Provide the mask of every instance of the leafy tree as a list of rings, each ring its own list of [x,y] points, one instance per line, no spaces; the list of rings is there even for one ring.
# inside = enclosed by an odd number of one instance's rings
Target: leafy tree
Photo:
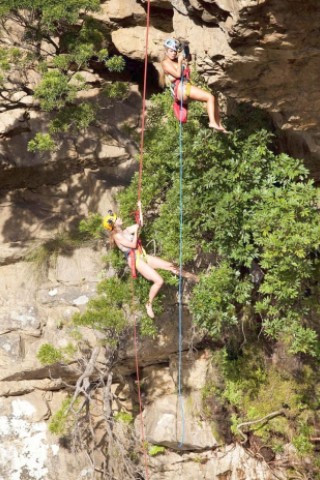
[[[7,41],[1,45],[0,36],[0,95],[5,102],[7,108],[15,108],[22,105],[20,95],[15,96],[15,92],[23,92],[34,97],[39,101],[41,109],[49,113],[54,117],[49,124],[47,133],[37,133],[35,138],[29,142],[28,151],[43,151],[55,149],[59,134],[70,130],[74,132],[85,129],[95,120],[96,114],[95,107],[89,102],[84,103],[77,99],[77,92],[87,89],[86,81],[78,72],[89,68],[89,62],[96,61],[103,63],[108,71],[121,72],[125,67],[124,58],[117,56],[109,57],[106,40],[106,34],[103,24],[92,17],[91,13],[100,11],[100,0],[3,0],[0,9],[0,32],[7,34]],[[126,86],[119,82],[111,91],[111,96],[126,94]],[[12,37],[13,32],[21,37],[21,47],[11,46],[7,43]],[[29,77],[31,70],[40,75],[35,88],[30,84]]]
[[[72,361],[77,363],[81,373],[73,388],[73,392],[62,403],[60,409],[55,412],[50,421],[49,428],[52,433],[69,439],[75,449],[85,449],[90,457],[92,467],[101,473],[101,464],[96,464],[95,455],[98,451],[105,459],[103,468],[110,473],[110,478],[118,478],[137,479],[142,468],[135,459],[138,455],[132,415],[124,411],[114,414],[114,399],[116,395],[112,390],[113,371],[118,361],[118,353],[120,342],[127,331],[129,311],[133,308],[139,310],[137,298],[132,306],[132,293],[127,281],[115,276],[100,282],[97,289],[98,296],[89,301],[86,311],[82,314],[76,314],[72,320],[76,328],[84,326],[100,331],[101,339],[94,348],[89,347],[88,343],[79,331],[73,333],[77,340],[77,348],[66,347],[58,349],[49,344],[44,344],[40,349],[37,356],[40,361],[46,365],[61,361]],[[92,215],[88,222],[81,222],[81,232],[95,237],[98,230],[97,217]],[[98,417],[99,429],[103,428],[105,432],[103,442],[96,442],[95,428]],[[102,344],[104,347],[103,362],[99,356]]]
[[[317,328],[312,319],[313,315],[318,312],[318,283],[320,234],[319,195],[302,162],[284,154],[276,155],[270,148],[272,136],[264,129],[246,134],[237,130],[227,138],[203,128],[199,106],[191,106],[191,118],[184,129],[183,142],[184,156],[183,195],[184,222],[183,227],[183,263],[195,261],[205,267],[201,280],[194,290],[191,307],[196,322],[213,336],[227,339],[232,331],[248,316],[255,319],[256,326],[267,337],[284,339],[293,353],[304,352],[316,356],[318,352]],[[178,260],[179,232],[179,175],[178,124],[171,114],[168,118],[170,98],[164,94],[155,96],[147,130],[144,163],[143,196],[148,227],[144,229],[148,238],[155,238],[160,254],[174,261]],[[127,219],[134,206],[137,179],[134,179],[130,188],[120,196],[122,212]]]

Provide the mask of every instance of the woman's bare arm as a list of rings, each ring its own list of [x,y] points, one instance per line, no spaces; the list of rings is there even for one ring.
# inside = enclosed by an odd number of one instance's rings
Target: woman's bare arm
[[[125,231],[126,231],[131,234],[136,233],[139,227],[139,225],[137,224],[135,224],[130,226],[126,228],[125,227]]]
[[[137,204],[139,211],[140,226],[143,227],[144,222],[143,221],[142,205],[140,199],[137,203]]]
[[[166,74],[169,74],[176,78],[181,78],[182,72],[182,64],[183,60],[182,56],[178,56],[178,61],[176,64],[172,62],[169,60],[163,60],[162,65],[163,69]]]

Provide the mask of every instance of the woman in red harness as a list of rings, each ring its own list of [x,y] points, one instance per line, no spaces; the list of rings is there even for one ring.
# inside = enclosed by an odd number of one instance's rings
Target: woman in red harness
[[[183,84],[181,86],[181,79],[184,67],[188,65],[188,59],[182,54],[177,55],[180,48],[180,44],[176,39],[169,38],[164,42],[166,58],[162,61],[162,65],[166,78],[166,83],[174,92],[175,97],[181,102],[181,96],[184,103],[185,103],[191,100],[206,102],[209,119],[209,127],[221,132],[227,133],[220,120],[219,108],[217,100],[212,94],[201,89],[193,85],[186,79],[183,80]]]
[[[108,215],[104,218],[103,223],[104,227],[111,232],[112,240],[125,255],[132,272],[136,270],[145,278],[153,283],[149,292],[149,299],[146,308],[147,313],[150,318],[154,318],[154,313],[152,307],[152,302],[163,284],[163,279],[156,270],[159,269],[170,271],[178,276],[179,268],[175,267],[172,263],[155,256],[148,255],[139,243],[138,234],[139,226],[143,226],[143,220],[141,206],[142,203],[138,202],[139,213],[140,217],[140,224],[134,224],[122,230],[122,219],[110,210]],[[196,280],[196,276],[190,273],[182,272],[184,277]]]

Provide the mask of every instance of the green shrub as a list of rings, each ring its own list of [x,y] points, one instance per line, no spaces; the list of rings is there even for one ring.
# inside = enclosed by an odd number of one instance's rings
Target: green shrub
[[[50,134],[43,134],[38,132],[35,136],[35,138],[29,141],[28,144],[28,151],[32,152],[36,152],[36,151],[40,152],[51,151],[55,150],[56,146],[56,145]]]
[[[9,18],[12,28],[19,28],[29,51],[18,48],[0,47],[0,81],[3,89],[7,90],[6,81],[12,72],[17,80],[15,87],[17,92],[24,88],[27,71],[34,70],[41,75],[34,92],[28,92],[37,99],[41,109],[47,112],[54,112],[54,118],[48,123],[48,132],[36,132],[36,136],[28,144],[28,150],[34,152],[46,152],[55,150],[61,145],[59,134],[72,129],[76,131],[86,129],[96,118],[96,110],[94,102],[77,103],[77,92],[88,88],[85,76],[81,76],[78,72],[89,68],[89,61],[103,61],[106,68],[113,72],[121,72],[125,67],[125,60],[120,56],[109,57],[107,46],[109,31],[99,20],[90,16],[90,12],[97,12],[100,8],[100,0],[47,0],[23,0],[19,2],[15,0],[2,0],[0,10],[0,19],[3,25]],[[124,95],[127,91],[127,87],[121,84],[113,87],[113,95],[117,91]],[[49,51],[44,45],[50,45]]]
[[[70,406],[71,402],[71,397],[66,398],[68,399],[63,400],[62,404],[60,408],[52,417],[49,424],[49,431],[53,434],[60,436],[64,435],[70,427],[72,423],[72,416],[69,411]]]
[[[133,418],[132,414],[131,414],[127,412],[121,412],[123,411],[116,413],[114,417],[115,421],[126,424],[132,424],[134,419]]]
[[[61,349],[56,349],[53,345],[46,343],[41,346],[37,354],[37,357],[40,362],[44,365],[49,365],[62,361],[63,357],[63,355]]]
[[[131,298],[129,284],[116,277],[112,277],[104,280],[98,286],[98,296],[92,299],[88,302],[86,311],[82,314],[76,314],[73,319],[75,325],[80,326],[85,326],[103,331],[106,337],[106,341],[112,345],[116,345],[118,341],[119,337],[127,326],[127,319],[124,308],[127,304],[128,307]]]
[[[183,261],[186,266],[196,258],[211,258],[211,267],[203,273],[200,283],[195,287],[190,306],[196,322],[214,337],[228,337],[228,332],[240,327],[245,310],[260,324],[265,338],[286,340],[294,353],[305,352],[316,356],[319,350],[318,335],[310,320],[311,314],[319,314],[317,277],[319,272],[320,220],[318,209],[318,192],[308,175],[308,171],[301,161],[284,154],[277,155],[269,148],[273,136],[265,130],[244,132],[237,130],[227,137],[213,132],[203,127],[199,105],[190,104],[190,119],[183,130]],[[149,239],[156,239],[159,255],[177,262],[179,257],[179,127],[170,110],[171,98],[166,94],[155,96],[153,106],[150,111],[145,141],[144,170],[142,185],[146,224],[142,234]],[[130,187],[120,195],[121,213],[129,222],[130,212],[135,209],[137,182],[136,177]]]
[[[68,77],[58,70],[45,72],[40,83],[35,90],[35,97],[39,99],[41,107],[44,111],[50,111],[64,107],[65,103],[75,99],[76,88],[68,83]]]
[[[119,81],[116,81],[106,85],[103,90],[104,94],[109,98],[120,99],[124,99],[127,95],[129,91],[129,87],[127,83]]]
[[[102,219],[101,215],[97,214],[90,213],[88,217],[88,218],[81,220],[79,224],[79,231],[82,235],[83,233],[84,238],[92,238],[97,239],[102,237],[104,230],[102,224]]]
[[[165,447],[157,445],[153,445],[149,447],[148,452],[150,456],[157,456],[157,455],[165,453],[166,449]]]
[[[310,442],[309,436],[307,436],[301,433],[302,434],[300,434],[293,438],[292,442],[298,453],[300,456],[307,455],[313,453],[314,449],[314,445]]]

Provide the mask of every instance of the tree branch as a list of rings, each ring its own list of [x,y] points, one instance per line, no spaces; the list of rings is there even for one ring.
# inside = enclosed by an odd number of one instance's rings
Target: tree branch
[[[78,379],[75,386],[75,391],[72,398],[69,408],[68,409],[68,413],[72,409],[75,402],[80,394],[81,393],[87,393],[90,385],[90,378],[94,372],[95,366],[98,356],[100,352],[100,346],[96,346],[92,351],[91,356],[82,375]]]
[[[240,443],[242,444],[247,442],[248,438],[247,434],[246,434],[242,431],[242,427],[248,426],[250,425],[254,425],[261,422],[267,422],[272,419],[278,416],[285,416],[285,412],[283,410],[279,410],[271,413],[259,419],[251,421],[243,422],[238,425],[236,427],[243,439]]]

